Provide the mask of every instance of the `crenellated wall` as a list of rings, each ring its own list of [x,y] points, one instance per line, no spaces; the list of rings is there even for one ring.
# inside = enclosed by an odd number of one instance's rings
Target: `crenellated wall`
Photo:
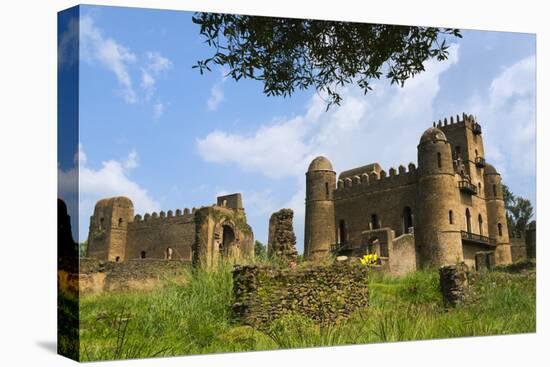
[[[359,247],[361,243],[361,234],[363,230],[387,227],[393,228],[398,236],[408,231],[404,226],[403,215],[406,207],[410,208],[413,224],[416,210],[417,172],[415,165],[411,163],[407,168],[400,166],[398,170],[391,168],[388,175],[384,170],[380,170],[380,177],[372,172],[370,176],[365,172],[360,175],[356,175],[354,180],[347,178],[339,182],[339,186],[334,193],[335,221],[338,233],[336,238],[349,243],[354,247]],[[342,220],[344,224],[345,239],[341,238],[342,234]],[[376,215],[377,223],[372,223],[373,215]]]
[[[159,213],[154,212],[150,214],[146,213],[143,217],[136,215],[133,222],[129,223],[128,228],[128,243],[131,244],[126,251],[126,259],[134,259],[141,258],[143,251],[146,258],[150,258],[163,259],[167,257],[169,247],[172,251],[172,259],[192,261],[192,248],[195,238],[195,229],[194,214],[195,210],[190,210],[186,208],[183,211],[179,209],[174,212],[170,210],[166,213],[162,211]]]
[[[118,262],[141,259],[180,260],[204,265],[210,267],[217,264],[218,259],[223,258],[235,260],[246,257],[250,258],[254,256],[253,247],[253,231],[247,223],[241,197],[239,193],[219,197],[215,205],[193,209],[181,209],[148,213],[133,216],[133,205],[130,199],[121,197],[99,200],[90,221],[88,256],[97,259]]]

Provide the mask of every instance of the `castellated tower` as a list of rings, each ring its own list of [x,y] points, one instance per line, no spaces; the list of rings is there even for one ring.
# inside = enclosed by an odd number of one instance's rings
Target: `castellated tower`
[[[88,241],[88,256],[110,261],[121,261],[125,259],[125,254],[127,237],[128,223],[132,221],[134,216],[134,209],[132,201],[126,197],[115,197],[101,200],[96,203],[93,216],[91,217],[90,222]]]
[[[336,174],[330,161],[326,157],[319,156],[312,161],[306,174],[306,194],[304,255],[307,260],[316,260],[322,258],[330,252],[330,248],[336,241],[336,234],[334,208],[334,191],[336,187]]]
[[[496,239],[495,262],[498,264],[508,264],[512,262],[511,251],[504,203],[503,192],[500,175],[492,165],[487,164],[484,171],[485,193],[487,212],[489,237]]]
[[[454,264],[463,259],[462,243],[460,229],[460,199],[454,171],[451,147],[445,135],[440,129],[433,127],[424,132],[418,146],[418,164],[417,207],[417,218],[415,226],[417,257],[418,264],[423,267],[434,265]]]

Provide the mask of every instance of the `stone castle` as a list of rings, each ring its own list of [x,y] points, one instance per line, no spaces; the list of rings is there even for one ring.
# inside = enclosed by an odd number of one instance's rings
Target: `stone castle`
[[[447,265],[463,261],[470,266],[476,266],[476,261],[494,261],[498,264],[511,263],[511,251],[504,205],[501,177],[494,167],[485,161],[481,126],[472,115],[465,115],[446,118],[424,132],[417,147],[418,155],[418,167],[411,163],[406,167],[390,168],[387,173],[377,162],[341,172],[337,178],[330,161],[324,157],[317,157],[312,161],[306,174],[306,209],[304,254],[307,259],[313,260],[331,253],[357,256],[366,253],[377,253],[392,273],[405,273],[422,267]]]
[[[253,257],[253,232],[247,222],[240,193],[218,197],[215,205],[202,207],[198,209],[188,209],[148,214],[134,216],[133,202],[128,197],[115,197],[101,200],[96,203],[93,215],[90,219],[87,256],[93,258],[115,262],[144,258],[188,261],[208,267],[214,266],[220,258],[236,260]]]

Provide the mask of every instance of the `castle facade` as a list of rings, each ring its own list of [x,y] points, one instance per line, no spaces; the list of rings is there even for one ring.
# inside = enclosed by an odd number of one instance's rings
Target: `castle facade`
[[[377,162],[341,172],[337,177],[330,161],[324,157],[317,157],[312,161],[306,174],[305,258],[312,260],[322,257],[329,253],[360,255],[366,253],[377,253],[393,272],[402,273],[425,267],[452,264],[462,261],[473,267],[477,262],[492,259],[498,264],[511,263],[511,253],[504,204],[501,177],[494,167],[485,161],[481,126],[472,115],[463,114],[434,124],[422,134],[417,149],[418,167],[411,163],[406,167],[391,168],[386,172]]]
[[[101,200],[96,203],[93,214],[90,219],[87,256],[107,261],[121,262],[130,259],[143,259],[147,258],[188,261],[208,267],[214,266],[220,259],[225,258],[234,260],[253,257],[253,231],[247,223],[240,193],[218,197],[215,205],[205,207],[164,212],[141,215],[135,215],[132,201],[126,197],[115,197]]]

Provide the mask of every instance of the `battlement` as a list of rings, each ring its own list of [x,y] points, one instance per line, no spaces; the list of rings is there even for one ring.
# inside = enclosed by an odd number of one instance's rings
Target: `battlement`
[[[180,219],[192,219],[197,209],[195,208],[190,209],[185,207],[182,211],[181,209],[176,209],[175,212],[172,210],[156,212],[149,213],[145,213],[143,216],[139,214],[135,215],[132,223],[145,222],[171,221],[177,218]]]
[[[396,171],[396,169],[392,167],[387,172],[381,168],[379,172],[373,171],[367,173],[365,172],[359,175],[348,177],[340,178],[337,183],[337,188],[335,192],[336,197],[340,196],[344,196],[349,193],[356,192],[369,192],[387,189],[399,186],[406,185],[416,182],[417,178],[417,168],[414,163],[410,162],[407,168],[401,164]]]
[[[442,128],[453,125],[459,126],[474,125],[478,125],[477,117],[471,114],[467,114],[463,112],[461,116],[457,114],[456,116],[450,116],[449,118],[445,117],[442,121],[441,119],[437,122],[433,121],[433,127]]]

